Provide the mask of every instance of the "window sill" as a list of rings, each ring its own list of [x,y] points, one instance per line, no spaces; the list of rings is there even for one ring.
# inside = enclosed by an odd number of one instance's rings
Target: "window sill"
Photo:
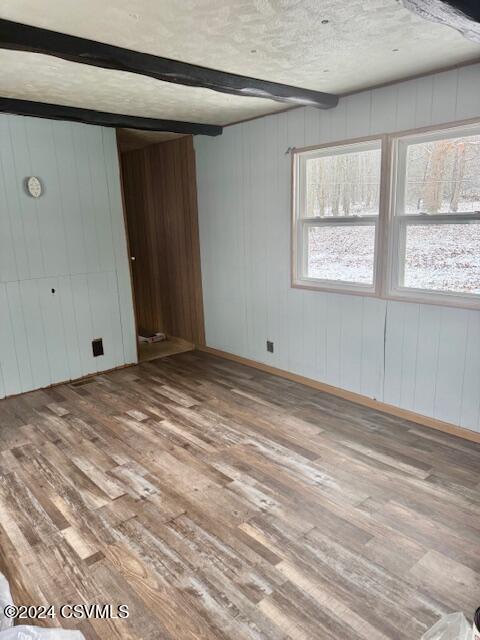
[[[291,283],[291,288],[335,294],[351,295],[403,302],[436,306],[467,309],[474,310],[480,310],[480,299],[469,299],[462,296],[450,296],[439,294],[432,294],[420,292],[406,292],[395,290],[383,295],[371,288],[330,286],[323,283],[318,283],[307,281],[296,281]]]
[[[426,304],[435,306],[459,308],[474,310],[480,310],[480,295],[477,299],[453,294],[432,293],[425,291],[411,289],[413,290],[392,289],[385,297],[392,300],[412,303],[417,304]]]
[[[291,288],[295,288],[315,291],[319,291],[340,294],[354,295],[374,297],[380,297],[379,294],[374,287],[348,284],[343,285],[336,283],[329,284],[327,281],[317,281],[313,280],[294,280],[291,284]]]

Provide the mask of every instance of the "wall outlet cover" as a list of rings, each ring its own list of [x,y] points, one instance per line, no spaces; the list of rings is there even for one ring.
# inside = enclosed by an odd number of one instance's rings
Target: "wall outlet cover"
[[[98,338],[100,339],[94,339],[92,342],[92,346],[93,356],[96,357],[104,355],[103,341],[102,338]]]

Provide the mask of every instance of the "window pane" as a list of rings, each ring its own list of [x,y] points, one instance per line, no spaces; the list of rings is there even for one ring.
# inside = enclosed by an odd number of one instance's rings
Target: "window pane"
[[[405,212],[409,214],[424,213],[444,213],[480,211],[480,136],[469,136],[409,145],[407,151],[407,174]]]
[[[455,224],[407,225],[406,230],[404,282],[405,287],[451,292],[480,294],[480,223],[459,223]]]
[[[342,153],[334,155],[306,159],[306,174],[305,217],[311,217],[345,216],[354,215],[377,215],[379,208],[381,153],[381,148],[377,149]]]
[[[330,226],[308,227],[308,247],[307,276],[312,278],[341,281],[369,285],[373,285],[375,237],[375,225],[347,225],[343,224],[339,226]]]

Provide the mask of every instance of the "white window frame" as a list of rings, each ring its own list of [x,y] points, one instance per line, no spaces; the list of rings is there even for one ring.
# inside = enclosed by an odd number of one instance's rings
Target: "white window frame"
[[[426,131],[389,135],[391,146],[391,201],[387,225],[388,235],[388,267],[386,277],[386,297],[417,302],[452,306],[480,308],[480,296],[476,294],[430,290],[403,286],[400,279],[404,265],[405,239],[407,226],[414,225],[469,223],[480,221],[480,213],[463,212],[436,214],[404,214],[407,149],[410,144],[474,135],[480,135],[480,122],[466,125],[455,125],[447,127],[430,128]]]
[[[384,188],[385,162],[387,155],[387,137],[380,135],[311,147],[293,149],[292,154],[292,268],[292,287],[363,295],[378,296],[381,292],[381,271],[384,228],[386,188]],[[378,215],[365,216],[311,217],[303,216],[305,189],[300,186],[305,184],[304,177],[306,160],[316,158],[369,150],[379,148],[381,153],[380,190],[379,211]],[[375,225],[375,235],[372,285],[346,281],[321,279],[306,276],[308,253],[308,231],[309,227],[352,225]]]

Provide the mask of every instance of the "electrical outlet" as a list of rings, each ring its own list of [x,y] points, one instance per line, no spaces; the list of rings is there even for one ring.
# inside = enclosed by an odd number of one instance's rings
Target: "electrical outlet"
[[[103,341],[102,338],[98,338],[100,339],[94,339],[92,342],[92,348],[93,356],[96,357],[104,355]]]
[[[274,351],[274,343],[271,341],[267,340],[266,344],[267,350],[268,352],[273,353]]]

